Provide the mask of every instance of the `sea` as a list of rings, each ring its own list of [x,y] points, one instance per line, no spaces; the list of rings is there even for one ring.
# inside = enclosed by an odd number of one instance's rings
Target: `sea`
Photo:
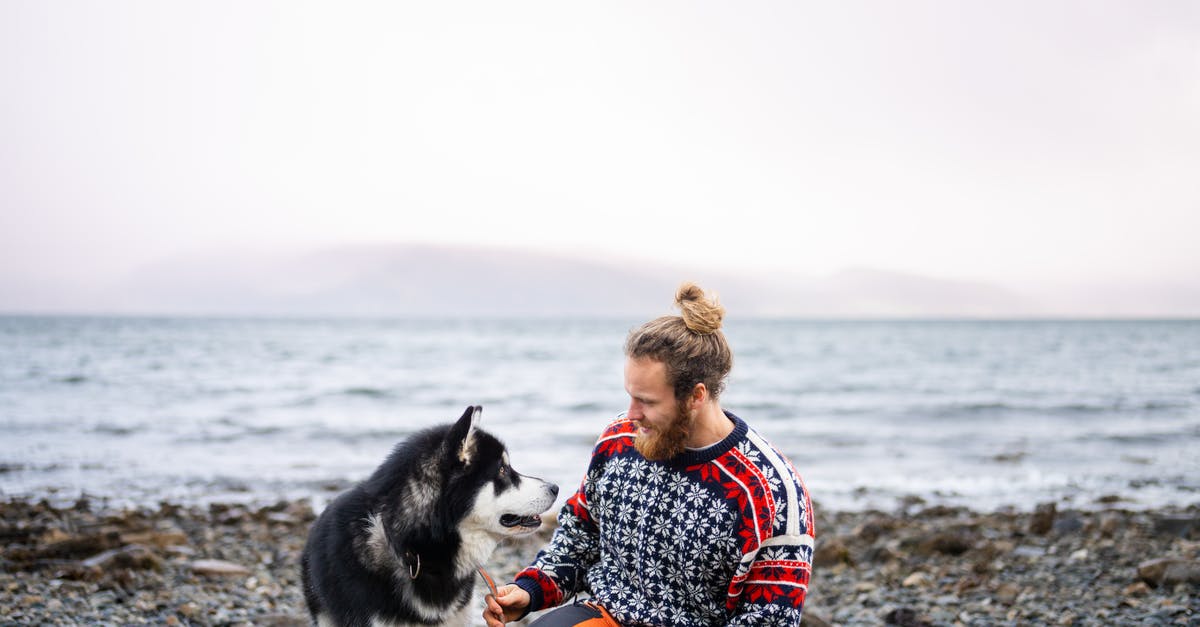
[[[374,470],[395,444],[418,429],[453,421],[472,403],[484,406],[481,427],[506,441],[516,470],[560,484],[563,498],[579,486],[596,436],[628,403],[622,380],[624,336],[640,319],[319,319],[0,316],[0,499],[18,497],[67,502],[83,497],[112,506],[154,506],[163,501],[191,504],[309,499],[318,507]],[[724,326],[736,359],[721,402],[791,458],[818,507],[832,510],[899,509],[940,505],[1025,511],[1047,501],[1081,509],[1115,506],[1138,509],[1200,503],[1200,321],[902,321],[730,320]]]

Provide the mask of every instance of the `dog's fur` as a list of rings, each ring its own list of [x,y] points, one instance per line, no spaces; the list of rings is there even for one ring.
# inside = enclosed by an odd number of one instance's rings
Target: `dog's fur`
[[[321,627],[334,626],[468,625],[475,569],[487,559],[502,538],[533,532],[556,498],[557,485],[517,474],[509,465],[503,443],[476,427],[482,408],[471,405],[455,424],[426,429],[398,444],[370,478],[336,498],[312,525],[302,559],[302,576],[306,601],[314,622]]]

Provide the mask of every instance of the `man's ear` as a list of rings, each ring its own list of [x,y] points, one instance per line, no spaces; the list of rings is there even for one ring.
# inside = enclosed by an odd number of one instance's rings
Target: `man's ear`
[[[449,431],[446,437],[447,445],[461,463],[470,464],[474,449],[474,438],[475,430],[479,422],[482,410],[482,406],[468,406],[462,415]]]
[[[697,383],[693,388],[689,397],[689,409],[697,409],[707,401],[709,397],[707,388],[704,383]]]

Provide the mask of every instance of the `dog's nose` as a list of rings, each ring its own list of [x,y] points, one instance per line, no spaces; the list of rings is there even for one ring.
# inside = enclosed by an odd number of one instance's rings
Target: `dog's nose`
[[[547,483],[547,488],[552,497],[556,497],[559,491],[559,487],[555,484],[551,483]]]

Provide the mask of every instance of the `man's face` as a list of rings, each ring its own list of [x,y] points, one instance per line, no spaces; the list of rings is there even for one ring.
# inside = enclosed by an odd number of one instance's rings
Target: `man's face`
[[[634,446],[646,459],[660,461],[668,459],[683,452],[689,435],[690,415],[686,408],[674,398],[673,390],[667,381],[665,363],[647,358],[627,358],[624,371],[625,388],[631,399],[627,417],[635,422],[639,428]]]

